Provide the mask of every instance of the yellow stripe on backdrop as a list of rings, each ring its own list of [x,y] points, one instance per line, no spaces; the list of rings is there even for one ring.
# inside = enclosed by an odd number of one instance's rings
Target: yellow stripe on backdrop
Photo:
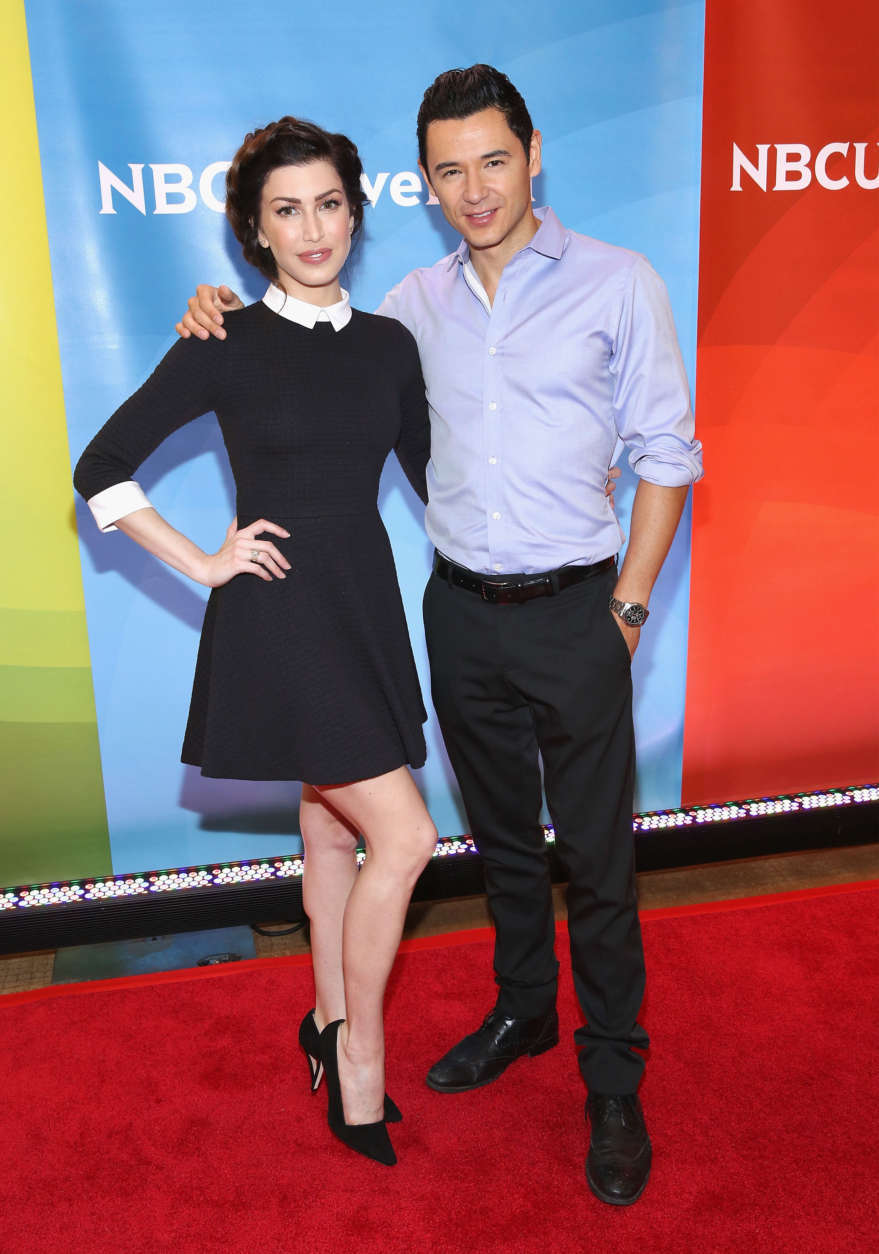
[[[24,5],[20,0],[4,0],[0,18],[0,123],[5,179],[0,205],[0,530],[2,537],[2,577],[0,581],[0,821],[0,885],[70,878],[109,872],[111,864],[70,475],[69,456]]]

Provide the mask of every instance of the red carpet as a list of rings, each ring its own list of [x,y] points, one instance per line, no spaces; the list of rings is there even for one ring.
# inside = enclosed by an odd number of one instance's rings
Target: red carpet
[[[226,969],[87,985],[0,998],[3,1138],[0,1153],[0,1251],[30,1254],[322,1254],[329,1251],[453,1254],[759,1252],[867,1251],[876,1247],[876,1129],[877,887],[761,903],[644,917],[650,992],[645,1018],[654,1045],[642,1094],[654,1142],[654,1173],[643,1199],[631,1209],[608,1208],[591,1197],[584,1182],[583,1094],[569,1037],[577,1018],[563,958],[562,1045],[537,1059],[518,1062],[494,1085],[464,1096],[434,1095],[422,1082],[429,1064],[460,1034],[476,1025],[494,998],[486,934],[410,945],[400,957],[388,1001],[389,1087],[406,1117],[392,1132],[401,1163],[390,1170],[357,1158],[331,1138],[325,1126],[325,1098],[308,1094],[305,1065],[294,1044],[295,1027],[310,1002],[308,970],[299,959],[257,961]]]

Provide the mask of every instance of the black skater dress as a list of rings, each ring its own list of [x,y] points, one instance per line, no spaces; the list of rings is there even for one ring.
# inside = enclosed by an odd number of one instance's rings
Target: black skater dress
[[[227,340],[179,340],[139,391],[120,407],[86,449],[75,470],[75,487],[86,498],[131,478],[138,465],[173,431],[205,412],[216,412],[236,483],[238,528],[264,517],[290,530],[289,540],[265,533],[292,564],[285,580],[241,574],[211,592],[205,613],[182,757],[206,776],[255,780],[301,780],[320,786],[372,777],[404,765],[421,766],[426,754],[422,725],[426,716],[411,650],[389,541],[377,507],[379,477],[391,448],[423,500],[429,445],[427,410],[417,348],[409,332],[394,320],[353,310],[350,322],[338,332],[326,321],[307,329],[259,303],[226,316]]]

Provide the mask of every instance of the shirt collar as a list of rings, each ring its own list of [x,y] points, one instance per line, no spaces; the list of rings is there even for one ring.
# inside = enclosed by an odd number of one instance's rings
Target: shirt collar
[[[317,306],[290,295],[274,284],[270,285],[263,298],[263,302],[274,312],[287,319],[309,329],[313,329],[317,322],[329,321],[336,332],[340,331],[350,322],[352,314],[349,293],[343,289],[341,300],[329,306]]]
[[[558,218],[549,206],[534,207],[533,212],[540,222],[540,226],[523,250],[528,249],[550,258],[560,259],[564,252],[565,240],[565,229]],[[451,269],[456,262],[462,265],[470,261],[470,249],[468,243],[462,239],[458,248],[448,259],[447,269]]]

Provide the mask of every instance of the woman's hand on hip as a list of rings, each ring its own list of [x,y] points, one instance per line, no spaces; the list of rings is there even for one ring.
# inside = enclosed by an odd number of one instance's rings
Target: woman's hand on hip
[[[275,523],[261,519],[239,530],[236,517],[229,525],[223,545],[215,554],[206,556],[204,578],[200,581],[211,587],[218,587],[227,583],[239,574],[253,574],[266,581],[276,578],[284,579],[291,565],[276,546],[270,541],[256,538],[266,532],[285,538],[289,537],[290,532]]]

